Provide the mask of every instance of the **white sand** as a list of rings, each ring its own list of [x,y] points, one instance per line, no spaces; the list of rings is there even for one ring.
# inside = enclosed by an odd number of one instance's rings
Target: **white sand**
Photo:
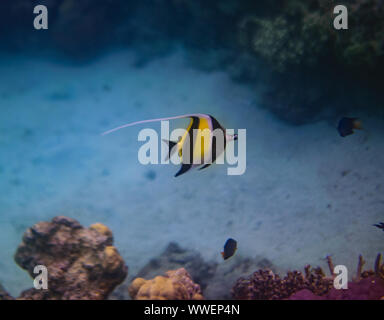
[[[170,241],[200,251],[205,259],[221,261],[220,252],[227,237],[237,238],[239,246],[238,255],[266,257],[282,270],[302,268],[306,264],[325,266],[324,256],[333,254],[335,264],[345,264],[354,273],[358,256],[361,252],[371,268],[376,253],[383,250],[384,233],[371,225],[384,220],[384,121],[364,115],[364,126],[370,130],[342,139],[331,124],[322,123],[293,127],[278,121],[266,111],[258,107],[254,88],[244,88],[232,82],[225,73],[202,73],[187,66],[181,53],[155,61],[141,70],[131,67],[132,55],[128,52],[119,52],[85,66],[67,66],[30,59],[2,57],[0,68],[0,282],[14,295],[32,286],[32,279],[13,262],[13,255],[25,229],[39,221],[48,220],[57,215],[64,215],[78,219],[85,226],[100,221],[111,228],[115,237],[115,243],[133,274],[152,257],[158,255]],[[105,137],[98,135],[103,131],[126,122],[152,118],[198,112],[213,114],[226,128],[247,128],[247,172],[241,176],[227,176],[225,165],[217,165],[200,172],[195,171],[174,179],[178,166],[142,166],[137,159],[137,151],[141,144],[136,140],[140,127],[129,128]],[[156,180],[150,180],[144,176],[150,169],[156,173]],[[184,127],[187,121],[179,120],[174,125]],[[152,128],[159,129],[161,124],[152,124]],[[341,175],[343,170],[350,170],[346,176]]]

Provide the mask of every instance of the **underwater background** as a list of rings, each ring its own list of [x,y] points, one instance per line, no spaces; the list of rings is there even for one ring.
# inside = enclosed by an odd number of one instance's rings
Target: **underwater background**
[[[230,265],[232,272],[242,274],[235,266],[245,259],[266,261],[281,273],[308,265],[325,267],[328,254],[338,264],[346,265],[352,278],[360,253],[370,266],[383,247],[383,232],[372,225],[384,220],[384,110],[382,89],[384,65],[384,9],[380,1],[343,1],[350,9],[349,30],[333,30],[333,1],[311,0],[258,1],[148,0],[140,1],[96,0],[7,0],[1,2],[0,40],[0,283],[14,296],[33,285],[30,276],[14,263],[14,255],[26,229],[37,223],[61,215],[77,219],[84,227],[100,221],[112,230],[115,245],[130,270],[127,282],[172,242],[199,253],[205,261]],[[244,175],[227,176],[227,165],[215,165],[203,171],[194,170],[174,179],[177,165],[141,165],[136,155],[140,146],[137,136],[142,127],[150,127],[160,132],[160,123],[125,129],[107,136],[99,135],[104,131],[125,123],[146,119],[175,116],[190,113],[212,114],[226,128],[247,129],[247,166]],[[343,139],[336,129],[340,117],[359,117],[365,129]],[[49,11],[49,30],[33,30],[33,7],[39,4],[46,5]],[[227,238],[237,239],[238,250],[232,259],[224,262],[220,254]],[[174,128],[187,126],[187,120],[177,120],[171,123]],[[205,296],[220,299],[220,286]]]

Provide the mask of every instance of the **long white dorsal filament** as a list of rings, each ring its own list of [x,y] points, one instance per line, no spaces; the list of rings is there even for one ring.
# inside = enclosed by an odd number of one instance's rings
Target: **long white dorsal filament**
[[[184,118],[197,117],[202,117],[208,119],[209,119],[209,116],[205,114],[185,114],[187,115],[182,115],[178,116],[161,118],[153,119],[138,121],[130,123],[125,124],[107,131],[104,132],[100,135],[106,135],[124,128],[133,126],[141,124],[154,122],[171,120]]]

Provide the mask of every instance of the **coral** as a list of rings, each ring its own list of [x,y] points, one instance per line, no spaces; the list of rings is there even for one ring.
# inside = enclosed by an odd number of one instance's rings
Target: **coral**
[[[211,284],[217,268],[217,263],[204,261],[204,260],[199,252],[181,247],[176,242],[170,242],[167,246],[164,251],[157,256],[149,260],[149,262],[144,266],[130,279],[128,279],[111,294],[110,299],[116,299],[120,300],[125,299],[130,299],[128,292],[128,288],[132,280],[136,278],[141,278],[150,279],[156,277],[157,275],[164,274],[169,270],[173,270],[181,268],[185,268],[191,276],[194,281],[199,284],[203,293],[208,284]]]
[[[33,270],[36,265],[43,265],[47,267],[48,273],[48,290],[41,290],[31,289],[24,291],[19,299],[105,299],[114,288],[124,280],[127,274],[127,268],[123,260],[114,246],[112,232],[104,225],[97,223],[88,228],[84,228],[76,220],[62,216],[53,218],[51,222],[41,222],[28,229],[25,233],[22,241],[15,254],[15,260],[19,266],[28,271],[31,277],[35,277]]]
[[[238,56],[242,56],[244,50],[267,63],[273,77],[266,92],[262,94],[262,105],[283,120],[295,124],[302,124],[319,120],[339,114],[341,105],[347,106],[347,110],[355,110],[366,104],[368,99],[375,99],[377,94],[382,95],[379,83],[384,69],[384,43],[382,36],[384,29],[384,7],[381,0],[350,0],[345,3],[349,13],[349,30],[334,30],[333,25],[333,9],[336,4],[328,0],[285,0],[280,4],[279,9],[263,15],[256,11],[250,11],[239,20],[237,41],[240,48],[236,50]],[[367,101],[359,101],[356,96],[363,91]],[[254,74],[253,69],[249,68],[245,74]],[[333,83],[339,83],[339,89],[335,90]],[[242,69],[242,66],[237,64],[232,69]],[[348,96],[340,93],[348,92]]]
[[[194,281],[199,284],[203,295],[205,299],[231,299],[230,291],[233,284],[239,277],[247,275],[257,268],[270,268],[275,269],[269,261],[262,257],[257,257],[253,259],[244,257],[237,255],[224,263],[219,263],[212,261],[205,261],[199,252],[193,250],[180,247],[177,243],[171,242],[162,253],[156,257],[152,258],[132,279],[128,279],[111,294],[110,299],[129,299],[128,288],[132,280],[136,278],[152,279],[159,275],[164,274],[169,270],[174,270],[180,268],[185,268],[191,276]],[[218,259],[222,259],[221,258],[218,251]]]
[[[320,57],[324,54],[331,37],[330,30],[329,17],[323,16],[329,12],[330,8],[321,8],[316,5],[316,10],[310,10],[317,1],[317,0],[308,1],[304,4],[293,0],[287,2],[278,15],[270,17],[261,18],[256,15],[249,15],[244,17],[239,25],[239,43],[244,46],[248,47],[250,51],[268,61],[272,67],[279,71],[284,71],[293,66],[312,66],[319,62]]]
[[[277,300],[287,298],[294,293],[303,289],[308,289],[320,293],[328,292],[331,287],[333,282],[332,279],[325,277],[323,271],[319,268],[313,269],[309,266],[306,266],[305,271],[305,277],[301,272],[297,271],[288,272],[286,276],[283,278],[269,270],[259,270],[253,273],[250,277],[238,279],[232,290],[232,294],[235,299],[254,300]]]
[[[219,264],[214,275],[208,283],[207,287],[203,290],[203,294],[206,299],[231,299],[231,288],[238,278],[248,276],[253,270],[261,268],[267,268],[274,272],[275,268],[270,261],[262,257],[257,257],[253,258],[243,257],[240,255],[235,255],[232,259]]]
[[[333,9],[336,4],[330,0],[294,0],[240,1],[234,0],[214,1],[158,0],[154,1],[86,0],[40,0],[50,9],[49,31],[42,33],[31,30],[30,21],[33,4],[22,0],[0,2],[0,9],[8,14],[0,22],[0,31],[3,41],[0,48],[26,50],[55,49],[83,62],[113,46],[132,47],[137,54],[134,64],[139,67],[158,57],[168,54],[181,43],[186,50],[186,56],[192,66],[208,71],[217,70],[228,72],[234,80],[248,83],[252,86],[270,87],[259,103],[282,119],[294,124],[302,124],[336,116],[343,107],[342,113],[372,104],[366,101],[356,101],[355,95],[366,89],[368,99],[382,99],[381,76],[384,69],[384,41],[382,37],[384,30],[384,7],[381,0],[348,0],[344,2],[349,11],[349,30],[334,30],[333,25]],[[267,77],[274,77],[274,81],[268,82]]]
[[[283,3],[279,12],[271,16],[260,18],[256,12],[243,17],[239,25],[239,43],[244,46],[248,46],[251,51],[269,61],[271,66],[282,72],[291,66],[314,66],[322,62],[322,58],[326,55],[328,59],[333,57],[337,58],[338,62],[352,69],[360,68],[371,69],[383,62],[384,49],[382,37],[384,30],[384,22],[382,18],[384,14],[384,7],[379,0],[352,0],[345,4],[349,10],[349,25],[356,26],[353,32],[336,31],[332,26],[334,2],[324,0],[312,0],[303,2],[296,0],[288,0]]]
[[[281,72],[295,70],[309,67],[315,69],[328,64],[335,68],[338,63],[339,73],[343,68],[351,73],[355,71],[368,77],[372,77],[371,71],[379,73],[377,69],[383,70],[384,64],[384,43],[382,36],[384,29],[384,7],[381,0],[350,0],[345,3],[348,9],[349,25],[353,32],[333,29],[333,9],[335,5],[332,1],[324,0],[310,0],[305,2],[297,0],[286,0],[280,5],[280,9],[270,15],[262,16],[256,11],[251,11],[246,15],[242,17],[238,26],[238,41],[241,46],[246,48],[254,54],[268,61],[271,67]]]
[[[159,256],[152,259],[137,273],[136,277],[147,278],[151,278],[164,273],[168,270],[174,270],[182,267],[186,269],[194,280],[200,285],[203,291],[208,282],[213,276],[217,267],[217,263],[209,262],[205,262],[199,253],[193,250],[188,250],[181,247],[176,242],[171,242]]]
[[[384,7],[381,0],[356,0],[351,2],[349,9],[349,25],[358,26],[354,31],[346,34],[342,37],[337,37],[335,43],[335,50],[340,62],[350,69],[365,71],[369,74],[370,71],[374,71],[379,67],[383,68],[384,58],[384,42],[382,36],[384,32]]]
[[[380,254],[378,254],[376,259],[375,262],[375,269],[374,271],[376,276],[382,278],[380,279],[384,279],[384,263],[380,262],[382,261],[382,255]],[[363,273],[364,275],[364,272]]]
[[[291,300],[377,300],[384,299],[384,280],[375,276],[371,276],[363,279],[357,282],[348,282],[348,289],[342,290],[344,289],[338,290],[333,288],[326,294],[321,296],[315,294],[309,290],[305,289],[297,292],[288,298]]]
[[[381,254],[378,254],[375,263],[375,270],[362,270],[365,262],[360,254],[356,274],[352,282],[348,282],[348,290],[338,290],[333,287],[333,277],[327,277],[321,268],[312,268],[308,265],[304,268],[305,272],[305,276],[298,271],[288,272],[284,279],[270,270],[259,270],[255,272],[247,278],[239,278],[232,290],[232,294],[235,299],[260,300],[288,299],[293,300],[342,300],[381,299],[384,295],[384,266],[381,262]],[[331,257],[328,255],[327,260],[331,274],[333,274],[334,266]]]
[[[199,285],[194,283],[189,274],[184,268],[180,268],[180,269],[168,271],[165,276],[156,276],[154,279],[148,280],[141,278],[137,278],[134,280],[129,288],[129,293],[132,299],[139,300],[199,300],[203,299]]]

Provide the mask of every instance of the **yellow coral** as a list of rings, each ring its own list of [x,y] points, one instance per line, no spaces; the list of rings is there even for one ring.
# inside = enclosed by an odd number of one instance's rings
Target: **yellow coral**
[[[156,276],[154,279],[148,280],[141,278],[137,278],[134,280],[129,288],[129,293],[132,299],[139,300],[199,300],[203,299],[199,286],[193,282],[188,272],[183,268],[172,271],[168,271],[165,276]]]
[[[131,284],[129,288],[128,287],[128,291],[130,295],[133,299],[136,297],[139,290],[146,282],[148,280],[146,280],[142,278],[136,278]]]
[[[113,246],[106,246],[104,250],[104,252],[107,258],[110,258],[117,254],[117,251],[115,247]]]
[[[99,233],[109,237],[112,236],[112,232],[108,227],[103,224],[99,223],[95,223],[90,226],[90,229],[92,229],[98,232]]]
[[[124,262],[115,246],[106,246],[104,249],[104,254],[103,267],[110,272],[119,269]]]

